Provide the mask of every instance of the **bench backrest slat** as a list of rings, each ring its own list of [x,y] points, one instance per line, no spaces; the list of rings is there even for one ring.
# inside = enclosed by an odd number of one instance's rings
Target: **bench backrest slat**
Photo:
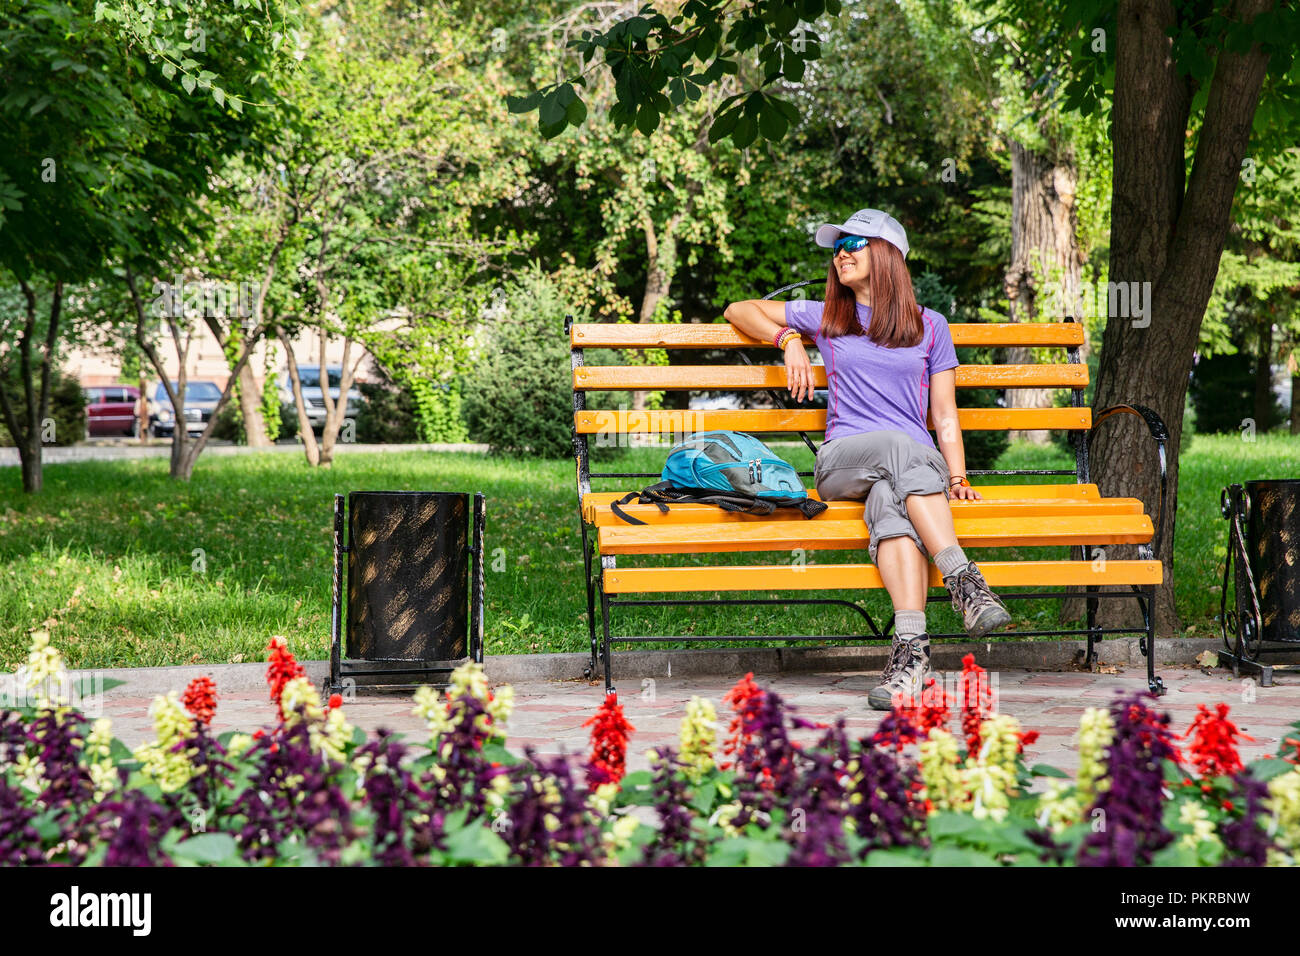
[[[729,322],[704,324],[598,323],[577,323],[570,328],[571,346],[577,348],[704,348],[765,347],[776,353],[771,343],[759,341],[740,332]],[[1084,344],[1084,329],[1079,323],[983,323],[977,324],[949,324],[955,347],[1031,346],[1048,347],[1070,347]],[[813,343],[811,337],[805,335],[802,340],[810,347]]]
[[[825,432],[826,409],[670,410],[584,410],[575,413],[575,425],[579,434],[643,434],[680,435],[715,430],[727,430],[751,433]],[[959,425],[963,431],[985,431],[1015,429],[1090,429],[1092,424],[1091,409],[1087,407],[1068,408],[1026,408],[958,409]],[[935,428],[932,417],[927,414],[927,428]]]
[[[736,389],[786,388],[787,371],[782,365],[650,366],[625,366],[585,366],[574,369],[574,387],[581,390]],[[1062,364],[1058,365],[961,365],[956,368],[956,388],[1084,388],[1088,382],[1088,370],[1085,364]],[[827,388],[827,378],[825,366],[813,366],[814,388]]]

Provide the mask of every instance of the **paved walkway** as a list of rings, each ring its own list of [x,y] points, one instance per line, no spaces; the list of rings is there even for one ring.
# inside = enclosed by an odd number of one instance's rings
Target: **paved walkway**
[[[1083,708],[1108,705],[1119,690],[1126,694],[1145,689],[1144,669],[1130,666],[1115,674],[1007,670],[991,672],[990,680],[1000,698],[1000,709],[1017,717],[1025,730],[1038,730],[1040,739],[1027,750],[1028,763],[1045,762],[1071,772],[1078,768],[1074,737]],[[1161,673],[1170,691],[1156,706],[1171,713],[1174,733],[1185,733],[1200,703],[1227,702],[1239,730],[1256,738],[1241,749],[1245,760],[1276,752],[1281,737],[1293,735],[1289,725],[1300,719],[1300,673],[1278,673],[1273,687],[1260,688],[1235,679],[1227,669],[1207,673],[1198,668],[1165,666]],[[509,749],[520,754],[528,744],[543,754],[586,754],[590,730],[581,726],[600,704],[602,687],[583,680],[515,683],[516,708],[509,726]],[[635,727],[630,746],[629,770],[647,767],[645,752],[658,744],[677,746],[677,732],[688,700],[695,694],[712,700],[719,713],[719,738],[723,737],[730,712],[721,699],[734,681],[720,676],[648,679],[640,689],[629,683],[620,688],[626,716]],[[805,718],[821,721],[844,717],[851,734],[869,735],[883,715],[868,708],[865,698],[875,672],[786,673],[754,679],[762,686],[776,691]],[[412,713],[408,694],[362,695],[345,706],[349,721],[370,731],[383,727],[419,737],[424,725]],[[151,699],[132,693],[129,684],[106,693],[103,714],[113,719],[115,734],[132,747],[153,735],[146,712]],[[215,731],[238,729],[249,732],[267,721],[272,710],[264,692],[244,691],[222,694],[219,681]],[[954,691],[959,672],[939,673]],[[812,739],[812,732],[801,732],[798,739]]]

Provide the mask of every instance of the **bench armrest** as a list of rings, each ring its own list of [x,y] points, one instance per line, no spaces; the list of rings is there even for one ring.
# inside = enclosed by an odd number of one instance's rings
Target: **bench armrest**
[[[1169,435],[1166,425],[1157,413],[1151,408],[1133,403],[1121,403],[1104,409],[1095,415],[1092,428],[1089,430],[1087,440],[1090,460],[1092,442],[1096,428],[1105,420],[1120,412],[1138,415],[1146,422],[1151,436],[1156,442],[1159,468],[1160,488],[1151,551],[1152,557],[1158,557],[1164,515],[1166,510],[1167,488],[1167,472],[1166,445]]]

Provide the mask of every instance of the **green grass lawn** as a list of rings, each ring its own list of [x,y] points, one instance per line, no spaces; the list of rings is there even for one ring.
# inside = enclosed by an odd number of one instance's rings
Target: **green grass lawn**
[[[0,670],[12,670],[24,659],[31,629],[46,626],[73,667],[258,661],[271,634],[283,634],[299,657],[318,660],[328,654],[332,494],[356,490],[484,491],[487,501],[486,639],[488,653],[585,651],[587,626],[580,536],[572,461],[525,461],[472,454],[420,453],[341,455],[329,472],[312,470],[297,456],[274,454],[202,459],[190,484],[170,481],[165,459],[47,466],[44,494],[33,498],[21,494],[17,468],[0,469]],[[1251,444],[1230,436],[1197,436],[1183,455],[1175,558],[1177,603],[1184,624],[1201,636],[1216,635],[1226,525],[1218,511],[1219,489],[1230,481],[1300,476],[1300,442],[1286,435],[1263,435]],[[847,608],[762,607],[618,609],[616,634],[860,634],[861,619]],[[1008,450],[997,467],[1072,467],[1056,449],[1019,445]],[[1016,627],[1030,629],[1057,621],[1058,600],[1011,602]],[[659,471],[665,450],[640,448],[594,468],[603,471]],[[824,597],[861,598],[879,626],[891,615],[887,594],[826,591]],[[947,603],[929,605],[928,624],[935,633],[960,629]],[[812,454],[804,447],[784,446],[779,451],[800,470],[812,470]],[[809,552],[815,563],[866,560],[863,552]],[[745,553],[718,557],[739,564],[766,563],[776,556]],[[640,487],[652,479],[602,479],[595,488]],[[691,555],[636,560],[647,566],[698,561]],[[1068,556],[1065,548],[1024,549],[1026,556]],[[976,561],[1009,554],[991,549],[969,552]]]

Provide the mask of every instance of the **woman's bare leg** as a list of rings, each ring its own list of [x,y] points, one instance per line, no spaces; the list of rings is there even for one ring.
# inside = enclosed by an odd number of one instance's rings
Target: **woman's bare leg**
[[[915,494],[907,496],[906,502],[909,518],[930,555],[936,555],[944,549],[958,543],[955,531],[950,505],[944,493],[939,492],[934,494],[924,495]]]
[[[928,562],[911,538],[904,534],[882,540],[877,547],[877,565],[886,589],[890,595],[895,610],[925,610],[926,598],[928,579]]]

